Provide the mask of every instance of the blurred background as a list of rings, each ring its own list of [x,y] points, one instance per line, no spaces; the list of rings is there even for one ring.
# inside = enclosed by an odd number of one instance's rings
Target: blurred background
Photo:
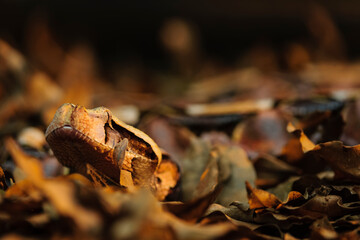
[[[211,102],[250,98],[271,98],[276,99],[306,97],[320,93],[333,94],[333,90],[357,88],[360,68],[357,62],[360,52],[359,42],[360,6],[357,1],[232,1],[158,1],[154,2],[134,1],[127,3],[116,1],[19,1],[0,1],[0,97],[2,105],[0,116],[22,109],[56,109],[61,103],[69,101],[90,107],[100,105],[131,105],[126,111],[130,112],[133,105],[140,108],[158,104],[160,98],[170,102],[176,98],[178,102]],[[50,116],[42,116],[47,123],[55,110],[45,112]],[[13,99],[22,94],[22,101]],[[136,111],[129,115],[136,119]]]

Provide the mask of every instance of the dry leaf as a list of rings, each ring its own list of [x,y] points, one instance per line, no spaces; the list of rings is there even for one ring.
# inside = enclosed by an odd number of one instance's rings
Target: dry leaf
[[[6,179],[5,174],[2,168],[1,167],[0,165],[0,189],[2,190],[6,190],[8,187],[6,183]]]
[[[43,147],[46,143],[45,137],[44,133],[40,129],[32,127],[31,127],[23,129],[21,132],[20,132],[18,137],[17,140],[19,143],[19,144],[32,147],[39,150],[43,148]]]
[[[289,135],[286,130],[287,121],[284,115],[280,112],[276,110],[270,110],[261,112],[255,116],[249,118],[243,122],[239,124],[233,133],[233,139],[237,142],[249,153],[251,157],[256,156],[259,154],[266,154],[279,155],[284,147],[288,141]]]
[[[47,197],[57,210],[60,213],[66,216],[73,218],[76,223],[80,228],[89,230],[94,227],[97,228],[101,227],[100,218],[97,213],[87,210],[77,203],[74,198],[75,190],[74,185],[66,181],[62,181],[58,179],[46,179],[44,178],[41,166],[37,159],[25,155],[13,139],[7,139],[6,143],[6,147],[14,159],[16,163],[25,173],[28,179],[33,183],[35,187],[41,191],[43,195]]]
[[[325,161],[331,166],[335,173],[337,178],[346,178],[356,180],[360,180],[360,145],[352,146],[353,147],[348,146],[344,146],[342,142],[338,141],[331,141],[333,142],[322,143],[316,146],[313,150],[308,153],[315,157],[319,157]]]
[[[195,104],[189,105],[186,109],[186,113],[190,115],[196,116],[201,115],[207,115],[207,116],[211,115],[234,114],[247,114],[266,110],[270,109],[273,105],[273,99],[261,99],[259,100],[248,100],[240,102],[223,103],[205,104]]]
[[[246,181],[246,187],[248,194],[248,200],[250,208],[251,209],[275,208],[281,204],[281,201],[274,195],[270,193],[260,189],[252,188],[250,184]]]
[[[156,178],[156,190],[155,194],[157,199],[159,200],[163,200],[166,198],[175,199],[173,198],[177,199],[179,194],[180,189],[179,185],[180,179],[180,170],[177,164],[171,160],[170,156],[163,152],[162,156],[162,160],[159,166],[156,170],[154,174]]]
[[[219,159],[220,169],[223,173],[227,167],[230,176],[225,180],[224,186],[218,197],[216,201],[217,202],[227,207],[231,202],[235,201],[246,202],[247,198],[246,190],[244,182],[247,181],[251,184],[255,184],[256,174],[253,166],[247,156],[245,151],[241,148],[237,146],[218,146],[219,155]]]
[[[163,203],[163,207],[168,211],[170,212],[179,218],[192,222],[196,222],[200,217],[202,217],[205,212],[208,208],[215,200],[221,190],[221,186],[217,186],[205,195],[204,195],[200,197],[184,203],[180,202],[167,202]]]

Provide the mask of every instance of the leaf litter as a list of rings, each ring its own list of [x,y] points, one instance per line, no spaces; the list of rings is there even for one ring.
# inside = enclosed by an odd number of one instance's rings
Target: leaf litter
[[[325,63],[315,63],[299,72],[295,83],[290,76],[264,72],[254,68],[245,68],[190,83],[184,94],[166,99],[152,93],[134,93],[116,89],[102,80],[96,68],[96,58],[90,46],[74,46],[65,51],[50,39],[42,39],[52,56],[53,62],[47,62],[46,51],[30,53],[43,68],[37,67],[4,41],[0,40],[0,59],[4,64],[0,71],[0,77],[4,79],[0,84],[0,236],[5,239],[270,239],[358,239],[360,231],[360,160],[358,128],[360,124],[357,76],[359,64],[340,65],[337,69]],[[107,173],[96,167],[91,168],[93,178],[60,164],[56,156],[46,141],[44,133],[58,108],[66,102],[91,108],[104,105],[122,120],[147,134],[158,145],[162,160],[153,172],[144,172],[145,159],[135,159],[129,171],[121,171],[121,178],[130,184],[106,182]],[[154,181],[140,185],[131,181],[136,173]],[[345,70],[349,80],[343,86],[333,79]],[[107,125],[108,141],[114,132]],[[48,31],[44,24],[37,31]],[[85,151],[79,156],[87,156]],[[41,44],[36,46],[42,51]]]

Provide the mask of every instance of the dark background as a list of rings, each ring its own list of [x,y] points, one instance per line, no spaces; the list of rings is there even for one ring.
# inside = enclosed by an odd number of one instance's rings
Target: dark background
[[[168,19],[177,18],[184,20],[197,30],[203,58],[215,60],[226,66],[231,66],[235,64],[240,56],[245,53],[251,48],[258,45],[268,46],[278,52],[285,51],[288,43],[299,42],[305,44],[310,50],[318,47],[319,43],[309,29],[309,17],[314,5],[314,1],[283,1],[279,0],[241,1],[234,0],[226,1],[135,1],[128,2],[118,1],[17,1],[9,0],[0,2],[0,36],[16,48],[26,55],[29,50],[27,43],[28,26],[35,17],[46,20],[50,30],[59,45],[65,49],[74,44],[85,42],[93,47],[101,69],[105,70],[111,67],[114,63],[122,63],[137,61],[150,68],[164,70],[169,69],[169,56],[159,40],[159,30]],[[316,6],[320,6],[326,10],[343,41],[344,55],[346,60],[356,60],[360,53],[360,33],[359,29],[360,19],[360,3],[354,0],[350,1],[335,1],[317,1]]]

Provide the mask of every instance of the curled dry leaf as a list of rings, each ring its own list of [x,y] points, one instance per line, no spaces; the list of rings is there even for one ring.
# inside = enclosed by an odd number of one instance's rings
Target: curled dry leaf
[[[235,199],[239,201],[246,201],[246,192],[244,184],[245,180],[253,183],[255,182],[256,174],[254,169],[244,150],[238,146],[232,145],[228,141],[226,145],[220,144],[217,140],[211,143],[202,139],[195,139],[194,137],[191,147],[188,152],[188,156],[183,159],[183,173],[182,177],[184,200],[187,201],[193,199],[199,198],[212,191],[218,186],[222,186],[222,190],[219,195],[216,201],[225,205],[229,204]]]
[[[237,208],[237,206],[232,204],[230,207],[226,208],[220,205],[214,204],[208,209],[206,216],[202,219],[201,224],[206,224],[214,222],[229,222],[235,226],[237,230],[223,237],[226,239],[235,239],[241,236],[242,238],[249,239],[281,239],[282,233],[280,229],[275,224],[269,223],[255,223],[253,216],[253,210]]]
[[[248,183],[250,182],[246,182],[246,188],[248,195],[248,200],[250,208],[251,209],[252,209],[275,208],[281,204],[281,201],[274,195],[266,191],[260,189],[252,188],[252,186]]]
[[[200,197],[184,203],[182,202],[167,202],[163,203],[163,205],[164,209],[165,209],[173,214],[179,218],[191,222],[195,222],[201,217],[202,217],[205,212],[208,208],[215,200],[221,190],[221,186],[218,186],[209,192],[207,194]]]
[[[260,212],[249,208],[249,207],[242,203],[237,202],[233,202],[229,207],[225,207],[217,204],[212,204],[207,211],[204,217],[202,218],[201,223],[205,223],[215,221],[228,221],[238,227],[243,227],[251,230],[258,233],[262,232],[266,233],[266,237],[273,236],[274,232],[272,231],[268,232],[267,230],[274,228],[281,236],[281,232],[287,232],[291,231],[292,234],[296,233],[302,228],[307,226],[317,219],[309,216],[299,216],[283,214],[278,211],[271,208],[267,208]]]
[[[272,195],[263,190],[255,189],[251,189],[251,202],[249,198],[249,208],[241,203],[234,202],[227,208],[220,205],[213,204],[208,210],[201,222],[212,221],[219,219],[218,213],[224,214],[229,221],[237,226],[244,226],[254,230],[259,228],[259,226],[264,226],[268,224],[275,224],[280,227],[283,231],[288,231],[299,238],[309,237],[310,232],[306,233],[299,233],[299,230],[312,224],[314,227],[317,223],[314,221],[327,217],[334,219],[350,214],[357,215],[360,209],[357,202],[347,203],[343,203],[343,197],[335,195],[321,195],[320,192],[314,197],[307,199],[299,192],[293,191],[289,193],[286,201],[282,202]],[[318,233],[316,229],[313,229],[315,235]],[[259,211],[258,207],[262,208],[262,211]],[[327,228],[333,229],[332,225]]]
[[[282,182],[271,188],[268,188],[267,191],[273,194],[277,197],[283,202],[287,201],[288,197],[289,199],[289,194],[291,191],[295,191],[295,189],[293,189],[293,183],[301,177],[294,176],[293,177],[289,177],[287,180]]]
[[[205,170],[195,169],[191,176],[185,175],[187,182],[190,179],[196,181],[197,185],[194,184],[193,191],[191,195],[191,199],[184,203],[180,202],[172,202],[164,203],[164,207],[178,217],[191,222],[198,220],[203,214],[206,210],[215,200],[219,195],[223,187],[224,181],[228,179],[229,175],[229,171],[225,171],[223,167],[220,166],[219,159],[219,152],[214,150],[210,152],[204,151],[206,149],[202,149],[208,159],[202,157],[205,156],[199,156],[198,160],[203,159],[205,162],[198,162],[195,166],[200,166],[206,162]],[[203,145],[198,145],[206,148],[207,144]],[[199,144],[202,143],[199,141],[195,141]],[[202,175],[198,176],[199,172]],[[196,176],[199,179],[195,179]]]
[[[298,161],[303,157],[305,153],[311,150],[315,147],[315,145],[306,135],[301,129],[295,129],[295,128],[290,122],[287,127],[287,130],[290,132],[291,136],[287,144],[283,147],[281,156],[282,155],[285,157],[286,161],[290,163],[294,163]]]
[[[218,160],[219,156],[217,151],[211,151],[210,154],[209,159],[205,168],[200,177],[199,183],[198,184],[193,195],[195,199],[203,196],[210,192],[214,191],[215,188],[223,184],[224,180],[228,179],[228,171],[225,176],[223,175],[222,174],[219,164]]]
[[[338,101],[330,98],[324,97],[314,97],[310,98],[300,99],[289,101],[285,101],[280,108],[283,111],[291,115],[293,119],[292,119],[297,129],[303,129],[311,140],[315,142],[323,142],[335,140],[339,138],[343,130],[344,122],[341,112],[344,106],[344,102]]]
[[[286,205],[296,200],[303,199],[303,195],[300,193],[296,191],[290,191],[285,202],[283,202],[279,199],[273,194],[267,191],[261,189],[253,188],[252,187],[247,181],[246,183],[246,187],[248,194],[248,200],[250,209],[258,209],[271,208],[275,209],[280,208],[284,205]]]
[[[321,159],[317,157],[313,157],[310,151],[312,151],[316,146],[301,129],[296,129],[290,122],[287,128],[291,135],[291,137],[286,145],[284,146],[281,157],[286,161],[302,170],[303,173],[313,173],[311,174],[317,173],[323,171],[326,166]]]
[[[352,213],[354,214],[359,212],[360,208],[358,205],[353,206],[350,204],[346,204],[342,203],[342,199],[341,196],[333,195],[320,196],[319,194],[298,206],[294,206],[286,205],[281,206],[281,210],[291,215],[302,216],[308,216],[316,218],[320,218],[326,216],[331,218],[335,218]]]
[[[354,180],[359,181],[360,179],[360,145],[356,145],[351,147],[349,146],[344,146],[342,142],[338,141],[332,141],[328,142],[319,144],[311,151],[309,153],[313,157],[322,159],[328,163],[335,172],[335,177],[340,178],[345,178]]]
[[[308,231],[302,231],[300,230],[306,228],[317,219],[307,215],[303,216],[299,216],[284,214],[268,209],[256,214],[254,217],[254,222],[261,225],[268,224],[274,224],[278,226],[285,232],[290,232],[294,236],[301,239],[308,237],[309,233]]]
[[[219,212],[223,213],[226,217],[236,225],[241,225],[249,227],[253,229],[253,228],[257,226],[254,222],[253,224],[254,218],[254,210],[250,209],[246,204],[238,202],[234,202],[229,205],[229,207],[225,207],[219,204],[213,204],[209,207],[204,215],[203,220],[206,219],[211,218],[211,215],[215,213]]]

